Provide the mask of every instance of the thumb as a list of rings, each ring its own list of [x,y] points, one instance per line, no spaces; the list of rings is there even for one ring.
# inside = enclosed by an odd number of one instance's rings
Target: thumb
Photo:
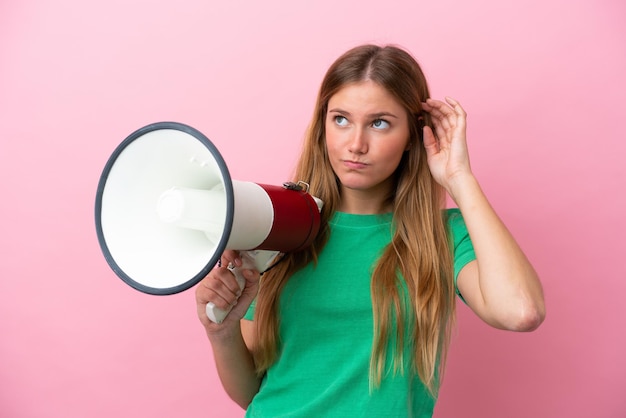
[[[439,145],[437,139],[434,134],[430,126],[424,126],[423,131],[423,140],[427,155],[428,159],[439,152]]]

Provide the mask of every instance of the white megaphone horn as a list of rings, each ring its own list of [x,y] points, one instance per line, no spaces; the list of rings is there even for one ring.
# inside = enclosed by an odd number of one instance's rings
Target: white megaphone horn
[[[244,266],[232,270],[241,287],[245,282],[239,270],[252,267],[262,272],[270,265],[276,254],[300,250],[311,244],[319,231],[322,202],[300,186],[291,183],[275,186],[232,180],[222,156],[208,138],[192,127],[177,122],[160,122],[140,128],[125,139],[115,150],[105,166],[98,185],[95,211],[97,235],[101,249],[110,267],[125,283],[142,292],[157,295],[175,294],[194,286],[207,275],[227,249],[242,251]],[[208,303],[207,314],[214,322],[221,323],[228,313]]]

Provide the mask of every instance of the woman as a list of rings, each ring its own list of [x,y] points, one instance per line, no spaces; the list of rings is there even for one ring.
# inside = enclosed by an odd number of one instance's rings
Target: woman
[[[287,255],[259,281],[259,271],[245,270],[246,284],[241,292],[231,272],[224,267],[215,268],[196,288],[198,314],[211,343],[219,375],[227,394],[253,417],[304,416],[432,416],[455,314],[455,293],[485,322],[497,328],[516,331],[532,331],[542,323],[545,313],[541,284],[532,266],[489,204],[471,170],[466,144],[466,115],[459,102],[449,97],[444,102],[431,99],[424,75],[412,56],[398,47],[365,45],[349,50],[330,67],[322,83],[294,180],[310,183],[310,192],[324,201],[321,231],[311,248]],[[210,301],[221,308],[234,307],[222,325],[213,324],[205,315],[205,304]],[[242,264],[237,252],[229,251],[222,255],[221,266]],[[459,208],[443,210],[446,192]]]

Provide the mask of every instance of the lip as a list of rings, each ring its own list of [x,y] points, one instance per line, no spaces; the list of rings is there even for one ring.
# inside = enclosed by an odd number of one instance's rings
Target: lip
[[[365,168],[369,165],[367,164],[362,162],[349,160],[343,160],[343,163],[347,168],[355,170],[360,170]]]

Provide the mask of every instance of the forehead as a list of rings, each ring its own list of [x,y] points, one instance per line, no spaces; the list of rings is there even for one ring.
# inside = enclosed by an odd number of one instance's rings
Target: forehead
[[[336,92],[330,99],[328,105],[329,111],[337,108],[352,113],[362,113],[399,112],[405,110],[398,100],[385,88],[376,82],[368,80],[347,84]]]

